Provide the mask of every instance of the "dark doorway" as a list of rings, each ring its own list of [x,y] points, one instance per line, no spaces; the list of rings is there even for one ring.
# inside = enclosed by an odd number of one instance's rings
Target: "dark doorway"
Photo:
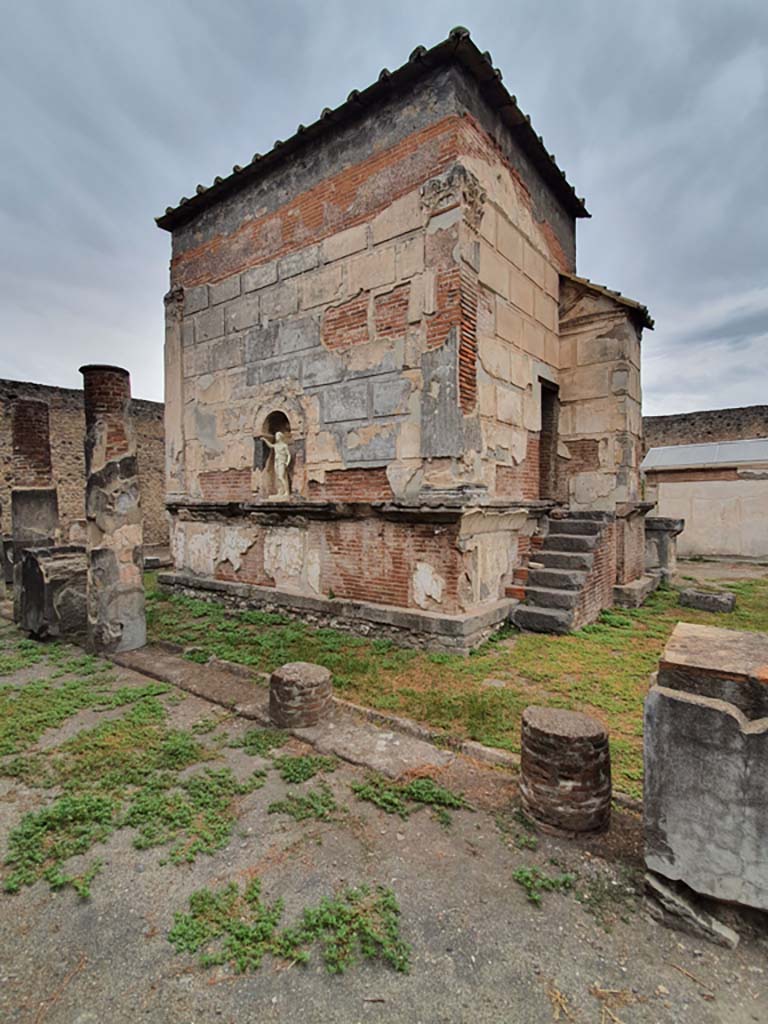
[[[540,379],[541,391],[541,427],[539,449],[539,495],[542,500],[558,500],[557,458],[559,419],[559,395],[557,386],[545,380]]]

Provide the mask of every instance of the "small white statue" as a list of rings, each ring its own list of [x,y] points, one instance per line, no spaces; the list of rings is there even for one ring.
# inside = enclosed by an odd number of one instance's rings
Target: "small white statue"
[[[290,498],[290,483],[288,475],[288,469],[292,458],[289,446],[285,441],[282,432],[277,431],[274,443],[269,441],[266,437],[261,437],[265,444],[273,451],[274,467],[277,484],[277,493],[270,498]]]

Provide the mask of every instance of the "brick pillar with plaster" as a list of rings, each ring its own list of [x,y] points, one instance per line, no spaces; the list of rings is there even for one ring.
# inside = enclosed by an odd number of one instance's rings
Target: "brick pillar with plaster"
[[[84,380],[87,550],[88,554],[88,645],[94,651],[112,652],[134,650],[147,642],[143,582],[143,534],[136,446],[130,416],[130,375],[125,369],[111,366],[90,365],[81,367]]]
[[[14,553],[14,618],[19,621],[21,594],[21,552],[26,547],[41,545],[46,546],[57,542],[59,522],[57,491],[53,481],[50,439],[49,410],[47,403],[36,400],[18,398],[12,404],[12,457],[11,530]]]

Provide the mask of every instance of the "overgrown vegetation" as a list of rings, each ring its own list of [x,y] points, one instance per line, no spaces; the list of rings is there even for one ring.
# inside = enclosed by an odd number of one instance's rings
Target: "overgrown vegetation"
[[[567,891],[571,889],[577,877],[572,873],[563,873],[553,876],[546,875],[539,867],[522,867],[512,872],[513,879],[525,890],[528,900],[536,906],[540,906],[542,902],[542,896],[543,892],[560,891]]]
[[[105,840],[114,830],[127,827],[135,828],[134,845],[140,849],[167,844],[167,859],[174,863],[193,861],[199,853],[211,853],[228,842],[236,819],[236,799],[263,784],[265,772],[255,772],[245,783],[239,784],[229,768],[208,768],[180,779],[180,772],[212,756],[191,732],[168,728],[166,708],[145,688],[136,688],[137,698],[122,717],[82,731],[49,752],[14,757],[0,765],[0,773],[20,778],[30,787],[61,789],[64,793],[43,809],[28,813],[10,834],[6,862],[10,870],[3,882],[4,891],[13,892],[42,878],[58,889],[69,879],[60,871],[63,862]]]
[[[507,632],[498,635],[469,657],[397,649],[387,640],[370,641],[260,612],[236,612],[217,605],[151,589],[148,596],[150,636],[196,647],[202,660],[213,655],[269,671],[290,660],[307,660],[322,664],[333,672],[335,687],[355,702],[405,715],[451,733],[513,751],[519,750],[520,717],[525,707],[533,703],[583,711],[596,715],[610,730],[614,784],[618,790],[640,797],[642,788],[642,706],[651,673],[677,620],[748,630],[768,630],[768,577],[723,584],[738,596],[734,613],[717,615],[679,607],[676,590],[659,590],[642,609],[605,612],[598,623],[565,637]],[[482,685],[487,678],[505,681],[502,689]]]
[[[381,776],[371,775],[364,782],[351,784],[351,789],[359,799],[367,801],[389,814],[396,814],[406,820],[418,806],[430,806],[439,822],[444,825],[448,825],[452,822],[448,809],[470,808],[464,797],[441,786],[429,777],[418,778],[406,783],[393,782]]]
[[[309,819],[327,820],[338,808],[335,798],[327,784],[321,782],[318,788],[308,790],[302,794],[289,793],[283,800],[272,802],[268,807],[268,814],[279,813],[288,815],[297,821],[303,821]]]
[[[85,854],[120,828],[135,829],[134,844],[137,848],[167,846],[166,859],[177,864],[221,848],[230,838],[236,818],[238,798],[263,785],[266,772],[256,771],[243,783],[238,782],[228,767],[205,767],[189,775],[189,769],[219,756],[215,746],[205,746],[199,737],[216,729],[217,718],[200,721],[188,731],[170,727],[167,707],[176,696],[167,685],[151,682],[138,686],[115,687],[114,667],[65,645],[31,643],[11,631],[0,640],[1,663],[15,671],[42,664],[45,676],[19,685],[6,684],[0,688],[0,775],[18,779],[29,787],[54,791],[50,804],[26,814],[9,835],[2,886],[10,894],[42,878],[55,890],[69,884],[85,897],[101,864],[97,859],[80,874],[67,874],[61,866],[72,857]],[[81,731],[48,750],[34,749],[45,731],[63,726],[68,720],[82,711],[121,711],[122,715]],[[283,732],[252,730],[246,736],[246,749],[255,753],[284,743]]]
[[[202,966],[230,964],[237,972],[258,969],[266,955],[292,962],[306,963],[313,947],[319,941],[323,962],[330,973],[342,973],[360,959],[381,960],[399,972],[408,972],[410,949],[400,936],[398,904],[392,890],[380,887],[372,890],[366,886],[348,889],[335,897],[323,899],[317,906],[305,909],[298,924],[278,931],[284,904],[280,899],[270,905],[262,901],[260,879],[254,879],[241,891],[233,882],[217,892],[206,889],[193,893],[189,903],[189,913],[177,913],[168,938],[178,951],[198,954]]]
[[[273,763],[283,781],[293,784],[298,784],[309,780],[319,773],[334,772],[337,766],[336,760],[330,757],[315,755],[301,755],[297,756],[285,755],[274,759]]]

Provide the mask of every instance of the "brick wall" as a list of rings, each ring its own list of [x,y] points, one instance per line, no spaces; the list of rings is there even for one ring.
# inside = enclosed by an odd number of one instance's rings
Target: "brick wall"
[[[52,468],[50,438],[49,411],[47,404],[36,400],[19,399],[13,404],[11,412],[12,436],[12,476],[16,486],[23,487],[50,487],[52,479]]]
[[[629,583],[640,578],[645,570],[645,517],[641,515],[630,515],[632,516],[617,518],[616,525],[617,555],[616,560],[616,582],[621,585]]]
[[[84,442],[85,422],[82,391],[48,386],[33,383],[2,380],[0,384],[0,502],[2,506],[2,529],[4,533],[10,532],[10,490],[13,483],[12,423],[11,408],[16,397],[47,402],[49,407],[52,472],[58,491],[58,500],[62,526],[65,532],[73,520],[84,518]],[[146,544],[153,545],[168,543],[168,528],[165,510],[163,404],[134,399],[131,406],[135,422]]]
[[[665,416],[643,417],[644,453],[651,447],[678,445],[716,441],[724,441],[768,437],[768,405],[702,411]]]
[[[413,579],[418,563],[427,563],[434,574],[442,580],[440,600],[429,600],[430,609],[445,613],[455,613],[459,610],[458,583],[463,567],[462,556],[457,546],[458,526],[399,522],[371,518],[314,521],[299,527],[287,527],[301,538],[301,554],[293,561],[287,559],[280,569],[284,574],[281,582],[265,564],[265,552],[268,542],[268,531],[253,526],[232,528],[247,531],[251,545],[239,551],[236,568],[231,558],[220,559],[215,565],[215,578],[266,586],[278,586],[287,590],[306,589],[301,583],[311,562],[320,570],[314,580],[322,595],[413,608],[420,608],[414,594]],[[218,542],[212,532],[209,547],[215,548]]]
[[[251,473],[248,469],[232,470],[201,472],[199,479],[201,495],[205,500],[213,502],[235,502],[252,500],[253,496],[251,489]]]
[[[613,606],[613,588],[616,581],[616,521],[609,521],[603,525],[598,542],[594,550],[594,561],[579,597],[578,603],[575,609],[573,628],[577,629],[596,620],[602,610]]]

